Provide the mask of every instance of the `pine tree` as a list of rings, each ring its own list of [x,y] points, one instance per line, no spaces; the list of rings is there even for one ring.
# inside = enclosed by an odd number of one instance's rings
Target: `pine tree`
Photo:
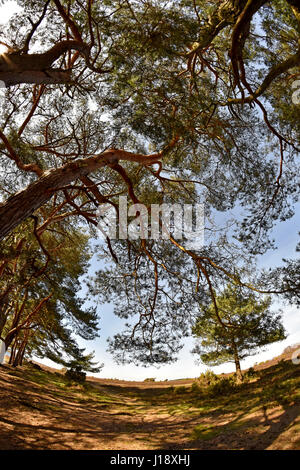
[[[214,305],[210,304],[208,307],[202,306],[200,314],[192,330],[194,335],[198,340],[193,352],[199,355],[201,361],[206,364],[213,366],[228,362],[234,362],[236,370],[237,379],[242,381],[242,374],[240,361],[245,358],[256,353],[261,348],[271,343],[285,339],[285,333],[280,314],[275,314],[270,310],[271,300],[270,298],[261,299],[252,293],[246,294],[236,287],[229,285],[220,295],[216,296],[216,301],[221,322],[216,318]]]

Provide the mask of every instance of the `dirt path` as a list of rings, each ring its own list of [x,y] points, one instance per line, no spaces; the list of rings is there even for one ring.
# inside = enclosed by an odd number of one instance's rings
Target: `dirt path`
[[[174,394],[166,399],[166,389],[158,388],[132,387],[105,385],[93,382],[94,391],[100,396],[83,393],[80,386],[71,387],[67,391],[59,386],[33,382],[19,373],[3,367],[0,370],[0,449],[76,449],[80,450],[175,449],[300,449],[300,405],[295,404],[267,409],[262,408],[250,413],[239,410],[231,411],[226,408],[202,409],[198,404],[195,408],[186,395],[181,397]]]

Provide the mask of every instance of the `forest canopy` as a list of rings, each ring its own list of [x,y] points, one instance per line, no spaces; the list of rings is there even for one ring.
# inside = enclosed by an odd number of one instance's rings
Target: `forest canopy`
[[[6,345],[35,349],[42,354],[41,339],[28,332],[37,331],[52,346],[43,353],[51,355],[59,343],[70,353],[70,340],[64,318],[86,337],[94,338],[98,331],[96,310],[85,308],[76,297],[79,277],[87,273],[91,252],[88,239],[96,238],[100,207],[108,204],[118,213],[119,196],[128,196],[128,204],[143,204],[150,210],[151,204],[204,204],[206,220],[205,244],[200,250],[187,248],[184,240],[147,238],[119,240],[106,239],[99,249],[102,263],[95,277],[88,280],[89,295],[101,302],[115,302],[115,313],[128,321],[125,330],[110,340],[109,347],[119,361],[132,360],[141,363],[163,363],[173,360],[199,314],[198,305],[213,305],[212,314],[222,327],[226,322],[218,310],[217,296],[228,283],[256,293],[281,295],[293,303],[300,302],[299,259],[286,260],[284,266],[262,273],[256,272],[253,258],[273,249],[272,230],[277,224],[292,217],[299,198],[300,8],[298,0],[176,0],[107,0],[99,2],[91,0],[18,1],[21,10],[0,28],[0,80],[4,89],[0,119],[1,189],[0,220],[0,334]],[[217,227],[212,221],[216,213],[226,214],[233,210],[236,215],[228,226]]]

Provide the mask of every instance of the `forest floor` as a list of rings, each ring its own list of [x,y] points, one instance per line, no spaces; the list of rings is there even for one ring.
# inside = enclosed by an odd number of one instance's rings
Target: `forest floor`
[[[193,384],[193,379],[163,382],[129,382],[90,378],[82,385],[71,383],[58,371],[48,368],[40,369],[31,364],[15,369],[6,365],[0,367],[0,450],[30,449],[125,450],[144,450],[157,449],[164,450],[199,449],[203,450],[232,449],[278,449],[283,450],[300,449],[300,365],[294,365],[287,354],[257,366],[256,377],[240,385],[231,393],[222,392],[214,396],[199,391]]]

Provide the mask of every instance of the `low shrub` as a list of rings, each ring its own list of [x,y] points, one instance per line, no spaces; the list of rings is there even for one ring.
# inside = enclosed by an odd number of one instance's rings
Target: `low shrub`
[[[82,371],[79,367],[75,367],[75,368],[68,369],[65,374],[65,377],[69,379],[70,380],[80,383],[81,383],[85,382],[86,378],[86,373],[82,372]]]
[[[250,380],[259,376],[259,372],[257,371],[252,367],[251,367],[243,374],[243,378],[244,382],[248,382]]]
[[[226,395],[232,393],[236,391],[237,385],[235,379],[232,377],[224,377],[214,382],[208,386],[208,391],[209,395],[214,396]]]
[[[197,393],[201,391],[201,389],[199,385],[199,383],[195,382],[194,381],[191,387],[192,392],[196,392]]]
[[[29,361],[28,363],[28,367],[29,366],[37,370],[41,371],[43,370],[41,366],[38,364],[31,361]]]
[[[194,394],[197,398],[205,398],[205,396],[207,392],[207,387],[201,386],[197,381],[193,383],[190,389],[190,392]]]
[[[187,393],[188,389],[187,391],[187,387],[183,386],[177,386],[179,387],[175,387],[174,390],[174,391],[176,394],[180,394]]]
[[[252,367],[250,367],[246,373],[247,376],[250,377],[255,377],[257,375],[257,371],[254,371],[256,370]]]
[[[207,370],[205,373],[201,373],[197,381],[199,385],[208,386],[213,384],[219,380],[220,380],[218,376],[212,371],[211,370]]]

